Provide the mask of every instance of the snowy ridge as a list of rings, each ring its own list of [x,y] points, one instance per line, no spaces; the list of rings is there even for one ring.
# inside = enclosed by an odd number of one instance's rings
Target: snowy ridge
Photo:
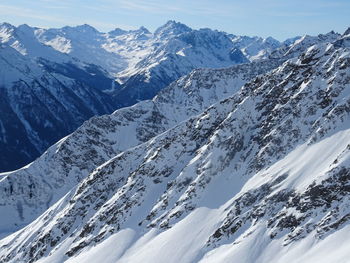
[[[270,56],[268,57],[275,58],[282,58],[280,57],[290,58],[299,56],[301,53],[305,52],[306,49],[314,45],[318,44],[327,43],[331,43],[335,41],[341,37],[341,35],[340,34],[333,31],[330,32],[326,34],[320,34],[317,36],[304,35],[303,37],[295,39],[295,41],[294,42],[290,44],[290,41],[286,41],[286,43],[280,47],[272,51]]]
[[[266,38],[256,37],[241,36],[229,35],[235,47],[240,49],[247,58],[251,61],[267,58],[273,51],[279,48],[284,44],[288,46],[295,42],[290,43],[288,40],[282,43],[275,39],[271,37]]]
[[[26,25],[15,27],[5,23],[0,25],[0,39],[3,43],[7,43],[24,55],[32,57],[41,57],[57,63],[94,64],[104,69],[124,84],[122,89],[115,88],[109,91],[122,106],[129,106],[141,100],[150,99],[160,90],[180,77],[185,75],[197,68],[221,68],[243,63],[249,62],[248,58],[263,59],[280,45],[278,41],[271,38],[266,39],[234,36],[233,42],[226,33],[208,29],[194,30],[183,24],[173,21],[169,21],[152,33],[143,27],[137,30],[126,31],[121,29],[117,29],[107,33],[103,33],[88,25],[52,29],[32,28]]]
[[[175,80],[197,68],[222,68],[231,66],[237,64],[249,62],[239,50],[233,53],[234,49],[233,44],[225,33],[207,29],[193,30],[182,24],[170,20],[168,23],[158,29],[145,43],[147,52],[140,50],[142,54],[137,56],[143,58],[119,73],[118,76],[123,83],[122,89],[115,92],[114,97],[128,99],[137,102],[143,99],[150,99],[158,93],[163,88],[167,86]]]
[[[16,27],[7,23],[0,24],[0,36],[2,64],[0,81],[2,98],[0,103],[1,111],[6,113],[1,116],[1,129],[0,144],[3,154],[0,160],[0,172],[16,169],[32,161],[51,145],[78,127],[84,121],[93,116],[109,113],[119,108],[132,105],[140,101],[153,98],[160,90],[166,87],[172,82],[198,68],[221,68],[243,63],[249,62],[240,50],[236,48],[225,33],[208,29],[194,30],[176,21],[170,21],[151,34],[146,28],[128,31],[117,29],[107,33],[103,33],[88,25],[72,27],[67,26],[59,29],[45,29],[21,25]],[[34,102],[36,109],[31,106]]]
[[[257,75],[264,73],[278,66],[279,61],[273,62],[262,62],[235,66],[224,70],[216,70],[208,69],[196,70],[187,76],[182,78],[165,89],[157,96],[153,100],[141,102],[131,107],[118,110],[111,115],[92,118],[76,131],[50,148],[38,159],[28,166],[17,171],[9,173],[1,174],[0,191],[1,200],[0,213],[10,215],[5,219],[1,220],[0,231],[5,233],[10,232],[30,222],[36,218],[84,178],[96,167],[123,151],[146,141],[194,115],[199,113],[212,104],[236,92],[245,83]]]
[[[0,53],[7,61],[3,66],[0,82],[8,92],[3,97],[0,105],[2,112],[11,112],[2,116],[0,143],[4,154],[0,161],[0,171],[7,171],[19,168],[38,157],[47,147],[74,130],[85,120],[93,116],[108,113],[119,108],[129,106],[146,99],[151,99],[160,91],[172,82],[198,68],[222,68],[272,56],[278,59],[285,59],[297,56],[311,45],[336,39],[340,36],[335,33],[300,39],[294,38],[281,43],[271,38],[262,39],[258,37],[236,36],[210,29],[195,30],[178,22],[170,21],[152,33],[143,27],[128,31],[117,29],[107,33],[100,32],[87,24],[78,26],[52,29],[37,28],[26,25],[14,26],[7,23],[0,24],[0,40],[2,47]],[[29,90],[17,87],[15,93],[12,88],[20,83],[27,73],[35,82],[45,76],[43,81],[39,81],[41,87],[45,87],[45,100],[41,100],[33,81],[25,84]],[[34,101],[40,101],[40,106],[36,113],[40,112],[46,118],[37,118],[27,103],[27,95]],[[27,66],[17,73],[8,66],[15,65],[23,60]],[[66,88],[63,95],[58,87],[62,83]],[[74,90],[74,100],[68,94],[70,89]],[[11,105],[7,96],[12,98],[16,105]],[[9,58],[9,53],[19,53]],[[30,68],[35,68],[35,72],[30,72]],[[297,39],[293,46],[288,45]],[[55,135],[51,130],[57,131]],[[6,72],[12,72],[9,76]]]
[[[0,143],[2,154],[0,161],[1,172],[23,166],[37,157],[52,144],[75,129],[87,119],[93,116],[111,112],[117,105],[99,89],[109,88],[113,81],[97,68],[81,68],[71,64],[57,64],[41,59],[40,63],[32,58],[23,55],[7,44],[0,44],[0,92],[1,96],[0,107],[2,113],[0,117],[2,132]]]
[[[311,47],[298,57],[287,61],[271,72],[255,78],[232,96],[213,105],[200,114],[135,147],[124,151],[98,167],[85,179],[35,221],[20,231],[0,241],[0,260],[7,262],[63,262],[91,262],[91,258],[102,258],[107,262],[228,262],[239,258],[242,262],[280,262],[282,255],[286,262],[291,260],[303,262],[313,259],[335,237],[348,242],[349,199],[350,161],[350,83],[350,52],[346,45],[328,43]],[[336,249],[333,256],[343,262],[350,255],[343,244]],[[312,253],[302,254],[306,246]]]

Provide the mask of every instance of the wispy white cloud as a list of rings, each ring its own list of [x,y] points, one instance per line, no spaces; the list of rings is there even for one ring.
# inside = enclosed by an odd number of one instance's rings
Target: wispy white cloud
[[[1,5],[0,3],[0,15],[12,15],[18,17],[30,18],[37,19],[45,21],[52,21],[61,23],[66,22],[66,20],[60,17],[51,15],[46,15],[42,13],[40,13],[33,9],[25,8],[20,8],[15,6],[7,5]]]
[[[171,5],[165,4],[163,3],[165,2],[150,0],[142,0],[144,1],[136,0],[129,1],[127,0],[103,0],[101,1],[100,1],[99,5],[94,7],[96,7],[101,8],[105,10],[116,10],[114,11],[123,10],[127,10],[132,12],[136,12],[141,11],[148,13],[158,13],[162,14],[172,12],[179,12],[184,11],[184,9],[180,7],[176,7]]]
[[[36,4],[45,9],[55,9],[60,10],[72,8],[77,5],[73,2],[75,1],[67,0],[62,0],[58,1],[54,0],[37,0]]]
[[[284,36],[300,31],[299,20],[304,21],[310,18],[313,22],[306,26],[304,31],[310,33],[317,32],[315,28],[323,29],[325,24],[336,29],[348,24],[348,11],[350,7],[350,0],[244,0],[152,0],[0,0],[0,16],[16,23],[30,23],[38,25],[51,26],[73,25],[87,23],[105,31],[117,27],[131,29],[144,25],[153,29],[169,19],[177,19],[195,28],[205,26],[231,32],[233,29],[236,33],[247,34],[271,34],[272,29],[279,34]]]
[[[103,22],[95,20],[90,20],[85,22],[94,26],[94,27],[101,28],[101,30],[108,31],[112,29],[119,28],[121,28],[125,30],[134,30],[138,28],[136,26],[128,25],[129,24],[113,23]],[[79,22],[75,23],[77,24],[81,23]]]
[[[317,16],[324,15],[324,13],[318,12],[279,12],[277,13],[266,13],[266,15],[278,17],[312,17]]]
[[[135,15],[135,14],[172,16],[173,15],[195,15],[199,16],[203,15],[222,16],[232,16],[231,8],[213,8],[211,3],[206,0],[196,1],[177,0],[176,5],[163,0],[101,0],[84,5],[81,5],[81,0],[37,0],[33,2],[33,8],[28,8],[28,4],[26,9],[18,6],[20,5],[5,0],[7,4],[2,4],[1,7],[0,14],[4,14],[27,18],[37,19],[54,22],[67,22],[66,14],[64,10],[70,11],[75,10],[83,12],[91,10],[112,15],[113,14]]]
[[[120,12],[121,10],[125,10],[131,13],[139,12],[143,12],[146,14],[177,14],[200,15],[204,15],[208,14],[217,15],[227,15],[232,14],[228,9],[222,8],[213,8],[211,4],[204,3],[204,1],[199,2],[195,1],[195,2],[186,1],[182,0],[177,2],[175,6],[174,2],[169,4],[164,1],[156,0],[101,0],[98,6],[88,6],[87,8],[97,9],[101,11],[111,11]]]
[[[109,29],[118,27],[126,29],[134,29],[136,27],[125,24],[118,24],[107,22],[100,21],[92,18],[87,20],[78,18],[71,18],[67,19],[66,17],[51,15],[53,14],[47,15],[30,8],[20,8],[15,6],[7,5],[0,4],[0,15],[6,15],[39,20],[45,24],[45,22],[50,22],[50,23],[54,22],[61,25],[77,25],[87,23],[99,28],[103,29]],[[44,0],[48,2],[51,0]],[[45,26],[40,25],[44,28]]]

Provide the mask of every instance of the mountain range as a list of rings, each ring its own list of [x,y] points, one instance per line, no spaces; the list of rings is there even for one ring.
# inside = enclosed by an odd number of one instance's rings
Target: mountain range
[[[41,154],[51,145],[75,130],[86,120],[94,116],[110,113],[119,108],[132,105],[142,100],[150,99],[172,82],[198,68],[221,68],[250,61],[243,53],[244,43],[238,48],[239,40],[232,41],[226,33],[208,29],[194,30],[181,23],[170,21],[151,34],[144,26],[137,30],[127,31],[116,29],[107,33],[100,32],[88,25],[55,29],[44,29],[21,25],[17,27],[7,23],[0,24],[0,52],[1,74],[0,85],[1,99],[0,108],[3,113],[0,120],[1,134],[0,146],[3,154],[0,160],[0,171],[10,171],[29,163]],[[255,41],[257,46],[264,50],[264,44],[260,45],[261,39],[248,41],[250,45]]]
[[[103,33],[88,25],[50,29],[37,28],[26,25],[14,26],[7,23],[0,24],[0,40],[1,76],[0,85],[1,99],[0,108],[4,114],[0,117],[1,137],[0,143],[3,155],[0,159],[0,171],[7,171],[19,168],[29,163],[42,154],[48,147],[73,131],[91,117],[111,113],[119,108],[129,106],[146,99],[151,99],[161,90],[172,82],[198,68],[224,68],[232,65],[272,58],[285,59],[295,56],[311,45],[337,39],[341,36],[334,32],[314,37],[310,36],[296,37],[280,42],[270,37],[265,39],[258,37],[239,36],[208,29],[194,30],[183,24],[173,21],[169,21],[152,33],[143,27],[136,30],[123,30],[118,28],[107,33]]]
[[[347,243],[349,239],[350,127],[350,29],[343,34],[332,32],[314,37],[306,36],[279,43],[269,39],[238,37],[207,29],[193,30],[184,25],[170,21],[152,34],[143,27],[136,32],[147,47],[155,39],[166,41],[147,56],[147,63],[141,59],[133,66],[135,75],[127,68],[114,72],[98,64],[92,68],[114,85],[109,89],[93,85],[88,87],[113,99],[131,97],[139,86],[145,91],[151,86],[127,85],[137,75],[139,83],[152,83],[152,78],[165,76],[163,86],[154,89],[158,94],[151,100],[145,95],[141,101],[132,106],[118,109],[111,114],[91,118],[76,130],[53,145],[32,163],[16,171],[0,174],[0,230],[3,238],[0,242],[0,262],[9,262],[148,262],[346,262],[350,255]],[[40,41],[55,44],[60,40],[61,57],[68,56],[69,65],[85,72],[92,66],[88,61],[71,59],[73,43],[69,49],[66,40],[54,38],[55,33],[45,35],[48,31],[40,29]],[[28,59],[44,67],[54,62],[48,56],[41,59],[27,55]],[[115,30],[106,34],[130,39],[135,31]],[[192,59],[190,73],[176,69]],[[215,64],[218,53],[228,55],[221,66]],[[200,70],[205,55],[214,63]],[[86,25],[78,29],[99,34],[96,30]],[[66,65],[66,61],[57,64],[49,74],[56,76],[58,65]],[[259,50],[252,39],[269,47]],[[165,87],[170,74],[176,81]],[[243,39],[248,44],[241,46],[234,39]],[[207,51],[217,44],[215,51]],[[136,96],[132,104],[141,98]],[[214,69],[208,67],[227,67]]]

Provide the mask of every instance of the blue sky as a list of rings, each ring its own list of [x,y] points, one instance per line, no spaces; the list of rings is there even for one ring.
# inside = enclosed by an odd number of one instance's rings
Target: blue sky
[[[241,35],[256,35],[265,37],[272,36],[280,40],[297,35],[325,33],[333,29],[342,33],[350,24],[350,0],[222,0],[95,0],[0,0],[0,16],[2,22],[7,22],[17,25],[26,23],[32,26],[45,27],[61,27],[67,25],[89,24],[102,31],[108,31],[118,27],[125,29],[134,29],[144,26],[152,31],[169,20],[175,20],[184,23],[193,28],[200,28],[207,27]]]

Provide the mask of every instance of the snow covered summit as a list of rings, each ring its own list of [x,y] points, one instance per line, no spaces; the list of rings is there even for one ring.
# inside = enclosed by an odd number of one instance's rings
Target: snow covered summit
[[[307,48],[297,56],[285,61],[277,59],[243,65],[228,69],[196,71],[174,84],[154,99],[116,112],[112,115],[93,119],[74,134],[50,149],[51,154],[41,157],[42,166],[74,149],[90,154],[77,153],[76,158],[66,159],[62,167],[72,179],[79,175],[79,169],[73,169],[85,164],[97,165],[86,168],[84,176],[59,200],[29,225],[0,241],[0,260],[7,262],[89,262],[103,258],[104,262],[253,262],[345,262],[349,256],[348,241],[349,220],[350,140],[350,91],[350,54],[348,45],[336,41],[317,44]],[[40,176],[36,178],[30,172],[31,166],[22,170],[29,173],[28,177],[14,173],[7,174],[0,182],[8,194],[15,189],[13,183],[22,178],[32,178],[42,186]],[[121,143],[112,135],[130,130],[138,132],[130,137],[142,139],[129,146]],[[254,77],[254,72],[265,65],[268,72]],[[32,194],[34,200],[39,192],[34,186]],[[7,198],[7,205],[14,205],[12,198]],[[95,137],[90,147],[85,142]],[[268,71],[274,61],[276,68]],[[174,106],[161,108],[168,103]],[[248,82],[237,89],[241,82]]]

